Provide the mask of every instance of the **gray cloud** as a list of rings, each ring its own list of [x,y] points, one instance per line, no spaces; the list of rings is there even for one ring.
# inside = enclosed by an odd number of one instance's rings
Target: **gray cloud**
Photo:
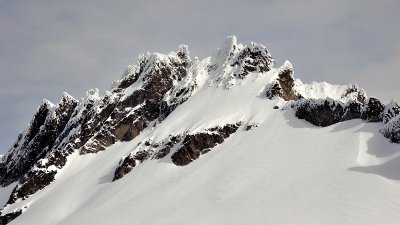
[[[0,2],[0,95],[0,118],[2,125],[0,132],[0,153],[6,151],[21,130],[25,128],[37,106],[45,97],[56,103],[64,90],[78,98],[82,97],[87,89],[97,87],[104,91],[108,89],[112,81],[119,78],[126,66],[134,61],[139,53],[156,51],[165,53],[176,50],[180,43],[189,44],[192,56],[204,57],[212,54],[225,37],[232,34],[237,35],[239,41],[246,43],[253,41],[266,45],[280,65],[287,58],[293,63],[297,76],[308,82],[313,80],[344,84],[349,83],[359,83],[368,93],[388,101],[391,96],[400,101],[400,94],[397,85],[400,80],[397,69],[400,62],[400,31],[397,26],[400,16],[397,12],[400,4],[397,0],[373,1],[368,0],[342,1],[298,0],[268,1],[261,0],[247,1],[186,1],[182,0],[164,1],[132,1],[124,0],[116,2],[101,0],[73,1],[14,1],[6,0]]]

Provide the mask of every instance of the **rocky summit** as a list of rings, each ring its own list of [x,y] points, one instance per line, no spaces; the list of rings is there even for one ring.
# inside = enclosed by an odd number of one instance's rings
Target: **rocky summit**
[[[180,213],[203,216],[195,202],[202,207],[206,204],[225,206],[225,201],[233,206],[220,216],[236,214],[241,210],[237,194],[254,189],[247,186],[252,183],[256,193],[267,193],[265,203],[249,200],[249,204],[266,209],[265,213],[274,213],[267,203],[274,198],[266,186],[244,171],[251,171],[260,180],[276,179],[275,175],[262,171],[273,171],[274,166],[265,155],[276,159],[280,166],[290,167],[275,154],[274,150],[282,151],[282,157],[288,149],[299,148],[287,160],[300,154],[296,163],[308,162],[305,155],[321,154],[322,146],[331,146],[332,157],[345,158],[334,154],[339,154],[343,146],[332,143],[343,143],[352,157],[351,149],[358,149],[358,160],[362,160],[365,154],[370,153],[382,158],[385,152],[379,153],[379,146],[400,150],[400,107],[395,101],[385,104],[377,98],[367,95],[363,89],[354,84],[344,85],[334,85],[324,82],[314,82],[308,85],[296,78],[292,64],[288,60],[281,66],[275,68],[275,61],[265,46],[255,43],[244,45],[237,42],[236,37],[228,37],[212,56],[200,60],[196,57],[192,58],[186,45],[179,46],[177,51],[168,54],[150,53],[140,55],[135,63],[127,67],[121,78],[115,81],[109,90],[102,94],[97,89],[89,90],[84,98],[78,100],[66,93],[57,105],[45,100],[39,106],[30,123],[24,131],[18,135],[14,144],[0,160],[0,177],[1,195],[8,195],[0,212],[0,224],[55,224],[100,224],[92,212],[106,215],[99,217],[108,224],[107,214],[116,221],[119,216],[127,219],[114,224],[180,224]],[[395,179],[391,173],[386,174],[387,168],[359,167],[369,164],[363,161],[351,170],[375,173],[389,179]],[[305,144],[296,138],[301,133],[312,139],[320,134],[331,134],[321,139],[334,140],[329,144],[317,142],[312,145]],[[353,179],[354,188],[369,184],[384,192],[383,183]],[[318,182],[311,174],[317,173],[303,168],[298,176]],[[149,212],[163,214],[163,209],[175,216],[157,220]],[[179,187],[197,191],[186,195],[176,192]],[[340,202],[333,206],[338,211],[332,212],[342,215],[340,209],[345,203]],[[109,215],[103,206],[118,209]],[[303,148],[314,149],[315,153],[304,151],[305,156],[300,156]],[[149,206],[161,202],[157,212]],[[320,185],[320,191],[329,191],[331,187]],[[216,185],[207,183],[215,174]],[[371,147],[367,152],[360,150],[366,145]],[[308,221],[321,221],[317,215]],[[343,184],[328,179],[328,183]],[[246,222],[244,215],[238,221]],[[381,164],[398,158],[392,157]],[[211,213],[210,220],[218,216]],[[349,136],[339,133],[349,131]],[[400,206],[398,201],[389,203]],[[47,213],[45,207],[53,207]],[[272,189],[276,184],[268,183]],[[339,129],[342,124],[348,128]],[[63,197],[62,192],[69,192]]]

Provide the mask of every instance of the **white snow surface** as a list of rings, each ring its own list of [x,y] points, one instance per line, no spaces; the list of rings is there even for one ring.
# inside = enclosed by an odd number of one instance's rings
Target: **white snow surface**
[[[155,224],[169,225],[190,224],[194,225],[251,224],[305,224],[309,225],[316,224],[400,224],[400,190],[400,160],[400,146],[391,143],[379,133],[380,124],[354,120],[340,123],[324,128],[316,127],[294,117],[293,111],[272,110],[278,100],[269,101],[260,95],[265,85],[275,77],[278,70],[274,69],[265,74],[252,74],[229,89],[200,86],[193,96],[175,110],[162,122],[155,127],[146,129],[131,142],[119,142],[102,152],[81,156],[76,153],[69,156],[66,166],[58,172],[53,183],[30,197],[5,208],[3,214],[24,208],[24,213],[9,224],[67,225],[106,224],[130,225]],[[175,166],[170,159],[171,154],[160,160],[146,160],[121,179],[111,183],[115,169],[122,157],[131,153],[139,143],[150,138],[157,142],[173,134],[199,131],[203,129],[243,121],[242,127],[210,152],[184,167]],[[329,89],[329,95],[336,95],[335,87],[322,84],[310,84],[322,92],[313,93],[316,98],[322,97]],[[0,203],[4,203],[12,187],[0,188]],[[255,123],[260,126],[245,132],[245,126]],[[87,96],[97,98],[97,90]]]

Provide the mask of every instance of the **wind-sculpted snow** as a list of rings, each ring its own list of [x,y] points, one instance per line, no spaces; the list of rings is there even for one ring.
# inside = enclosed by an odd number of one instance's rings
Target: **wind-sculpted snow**
[[[283,117],[288,111],[297,117],[317,126],[325,127],[353,119],[361,119],[366,124],[371,122],[380,123],[382,128],[375,128],[393,143],[400,143],[400,107],[393,101],[385,106],[379,99],[367,96],[364,90],[355,85],[333,85],[325,82],[306,84],[296,78],[292,64],[288,60],[280,68],[274,68],[274,60],[265,46],[255,43],[245,45],[237,43],[236,37],[229,37],[212,56],[201,60],[196,57],[192,59],[187,46],[180,45],[178,51],[167,54],[149,53],[140,55],[137,62],[127,67],[121,78],[113,83],[111,89],[102,95],[97,89],[88,90],[86,97],[79,101],[66,94],[56,106],[46,100],[39,107],[27,129],[19,135],[9,152],[0,158],[0,188],[13,184],[15,188],[6,192],[9,197],[7,203],[0,212],[0,224],[6,224],[14,219],[18,223],[33,215],[24,213],[40,207],[41,198],[46,199],[46,193],[56,193],[60,188],[58,181],[71,188],[71,194],[78,193],[77,188],[82,185],[82,198],[96,192],[99,185],[106,183],[111,187],[123,184],[155,162],[184,170],[219,154],[225,154],[223,160],[242,151],[243,157],[251,157],[252,148],[263,148],[265,152],[273,151],[267,141],[275,143],[274,147],[283,150],[291,143],[291,137],[279,130],[271,133],[269,126],[283,126],[275,123],[274,118]],[[61,214],[64,222],[55,216],[47,218],[45,224],[68,224],[71,218],[69,212]],[[101,158],[101,169],[95,170],[87,166]],[[80,179],[91,184],[68,184],[68,179]],[[279,146],[272,140],[275,136],[286,139]],[[294,127],[298,123],[291,117],[286,122]],[[251,148],[242,150],[245,141]],[[70,175],[68,171],[75,171],[76,178]],[[259,128],[270,134],[261,133]],[[239,167],[242,162],[234,161]],[[84,179],[82,174],[90,174]],[[95,175],[101,171],[100,178]],[[262,135],[255,138],[254,134]],[[132,174],[124,176],[134,170]]]

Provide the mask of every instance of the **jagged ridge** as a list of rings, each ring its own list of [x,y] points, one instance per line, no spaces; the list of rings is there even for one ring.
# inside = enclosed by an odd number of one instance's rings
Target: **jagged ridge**
[[[382,131],[385,136],[389,138],[393,142],[399,143],[396,128],[398,128],[395,117],[399,114],[397,103],[393,101],[385,107],[378,98],[372,97],[368,98],[364,90],[355,85],[332,85],[324,82],[320,83],[304,84],[299,79],[295,79],[293,67],[290,62],[286,61],[278,70],[276,78],[266,85],[264,93],[268,99],[281,98],[286,102],[280,106],[285,109],[291,108],[295,110],[295,115],[300,119],[304,119],[314,125],[325,127],[340,122],[353,119],[362,119],[368,122],[383,122],[387,124]],[[393,119],[389,126],[387,123]],[[276,108],[280,108],[277,104]]]
[[[190,58],[187,46],[180,46],[178,52],[165,55],[156,53],[140,55],[137,63],[129,66],[122,76],[105,95],[100,96],[98,90],[89,90],[85,99],[78,101],[66,94],[56,107],[46,100],[39,108],[27,130],[21,134],[12,149],[0,161],[0,185],[5,186],[16,181],[20,182],[9,198],[8,204],[12,204],[19,199],[24,199],[50,184],[59,170],[66,164],[68,155],[78,150],[80,154],[94,153],[104,150],[116,142],[132,140],[145,129],[157,126],[172,112],[192,96],[202,87],[231,87],[253,73],[264,73],[273,69],[274,60],[263,45],[252,43],[248,46],[238,45],[235,37],[230,37],[212,57],[201,60]],[[368,98],[363,90],[354,85],[338,86],[322,83],[305,84],[294,78],[294,69],[288,61],[276,71],[276,78],[267,84],[263,93],[268,99],[279,98],[283,100],[276,106],[285,109],[294,109],[297,117],[319,126],[326,126],[349,119],[360,118],[370,122],[378,122],[382,121],[386,124],[381,133],[393,142],[400,143],[399,107],[394,102],[385,107],[378,99],[372,97]],[[217,128],[211,128],[207,131],[186,135],[168,137],[163,143],[146,142],[121,161],[115,172],[114,180],[121,178],[146,159],[160,159],[170,154],[172,162],[181,166],[186,165],[222,142],[239,128],[240,124],[224,124]],[[254,125],[248,125],[247,129],[252,129]],[[12,218],[4,214],[1,218]]]

